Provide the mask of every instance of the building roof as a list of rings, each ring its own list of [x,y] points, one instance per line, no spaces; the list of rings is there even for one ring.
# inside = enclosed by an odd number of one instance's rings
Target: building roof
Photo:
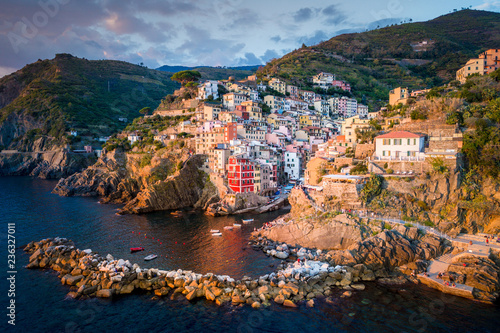
[[[413,133],[405,131],[393,131],[395,132],[390,132],[382,135],[376,136],[375,139],[398,138],[419,138],[424,136],[424,135]]]

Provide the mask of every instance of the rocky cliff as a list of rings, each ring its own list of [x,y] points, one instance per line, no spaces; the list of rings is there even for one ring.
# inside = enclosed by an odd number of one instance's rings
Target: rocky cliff
[[[207,174],[201,170],[205,157],[201,155],[188,156],[188,149],[177,151],[157,154],[152,156],[147,153],[125,153],[119,150],[113,151],[102,156],[96,164],[81,172],[60,180],[53,192],[65,196],[102,196],[102,202],[126,204],[121,210],[122,214],[133,213],[142,213],[160,210],[176,209],[195,206],[202,207],[215,196],[217,196],[217,190],[210,181]]]
[[[36,152],[18,153],[0,153],[0,176],[18,175],[23,176],[28,175],[46,179],[58,179],[62,177],[66,177],[85,168],[95,161],[95,157],[89,157],[85,154],[73,154],[65,152],[60,151],[54,151],[35,153]]]

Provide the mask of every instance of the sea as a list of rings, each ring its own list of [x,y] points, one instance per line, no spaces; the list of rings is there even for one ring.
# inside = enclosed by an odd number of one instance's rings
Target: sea
[[[28,262],[28,255],[21,249],[29,242],[51,237],[63,237],[73,240],[79,249],[90,249],[103,255],[111,254],[116,258],[127,259],[144,267],[153,267],[167,270],[180,269],[203,273],[229,275],[235,278],[246,276],[256,277],[273,272],[280,261],[253,249],[247,244],[252,230],[288,212],[290,208],[264,214],[221,217],[210,217],[197,210],[183,210],[175,215],[170,212],[160,212],[138,215],[115,215],[119,206],[99,203],[97,197],[62,197],[51,193],[57,181],[23,177],[0,177],[0,259],[1,263],[0,300],[0,332],[331,332],[500,332],[500,307],[443,294],[427,287],[410,284],[402,286],[386,286],[373,282],[367,283],[364,291],[354,292],[352,297],[341,298],[342,290],[336,290],[328,303],[325,299],[318,299],[313,309],[301,304],[298,308],[286,308],[275,304],[256,310],[248,306],[218,306],[214,303],[201,299],[191,303],[184,299],[157,298],[150,294],[134,294],[112,299],[98,299],[76,300],[66,297],[70,287],[62,285],[56,273],[51,270],[29,270],[24,268]],[[15,268],[8,266],[8,241],[15,237]],[[252,217],[253,223],[231,231],[222,228]],[[155,253],[159,258],[149,262],[144,262],[144,255]],[[15,306],[15,322],[8,316],[13,299]],[[144,247],[146,251],[130,254],[129,247]],[[220,229],[224,235],[218,237],[211,236],[210,229]]]

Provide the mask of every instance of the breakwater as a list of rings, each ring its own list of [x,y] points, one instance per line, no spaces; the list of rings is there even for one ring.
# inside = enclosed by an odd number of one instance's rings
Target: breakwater
[[[90,249],[78,250],[73,242],[64,238],[50,238],[30,243],[23,249],[30,254],[28,269],[43,268],[50,268],[59,273],[62,284],[70,286],[69,296],[73,298],[101,297],[106,298],[138,292],[149,292],[159,297],[169,297],[173,299],[184,296],[189,302],[202,297],[219,305],[230,303],[234,305],[247,304],[255,308],[268,305],[272,302],[289,307],[296,307],[299,302],[306,302],[307,306],[313,307],[315,297],[330,297],[333,288],[342,288],[349,292],[342,296],[350,296],[350,290],[362,290],[366,287],[360,281],[373,281],[373,277],[364,265],[349,266],[332,266],[325,262],[306,259],[288,264],[283,262],[276,272],[253,279],[246,276],[238,280],[226,275],[202,274],[184,270],[164,270],[153,268],[146,269],[122,259],[116,259],[111,255],[101,256]]]

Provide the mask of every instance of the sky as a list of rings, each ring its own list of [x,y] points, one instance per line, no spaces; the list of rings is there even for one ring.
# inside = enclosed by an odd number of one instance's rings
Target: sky
[[[347,1],[335,0],[326,1],[320,0],[143,0],[0,0],[0,78],[40,59],[53,59],[56,53],[69,53],[81,58],[122,60],[136,64],[142,63],[149,68],[156,68],[164,65],[209,66],[235,66],[264,64],[271,59],[280,57],[304,44],[311,46],[343,33],[358,32],[405,21],[426,21],[464,7],[500,12],[500,0],[351,0]]]

